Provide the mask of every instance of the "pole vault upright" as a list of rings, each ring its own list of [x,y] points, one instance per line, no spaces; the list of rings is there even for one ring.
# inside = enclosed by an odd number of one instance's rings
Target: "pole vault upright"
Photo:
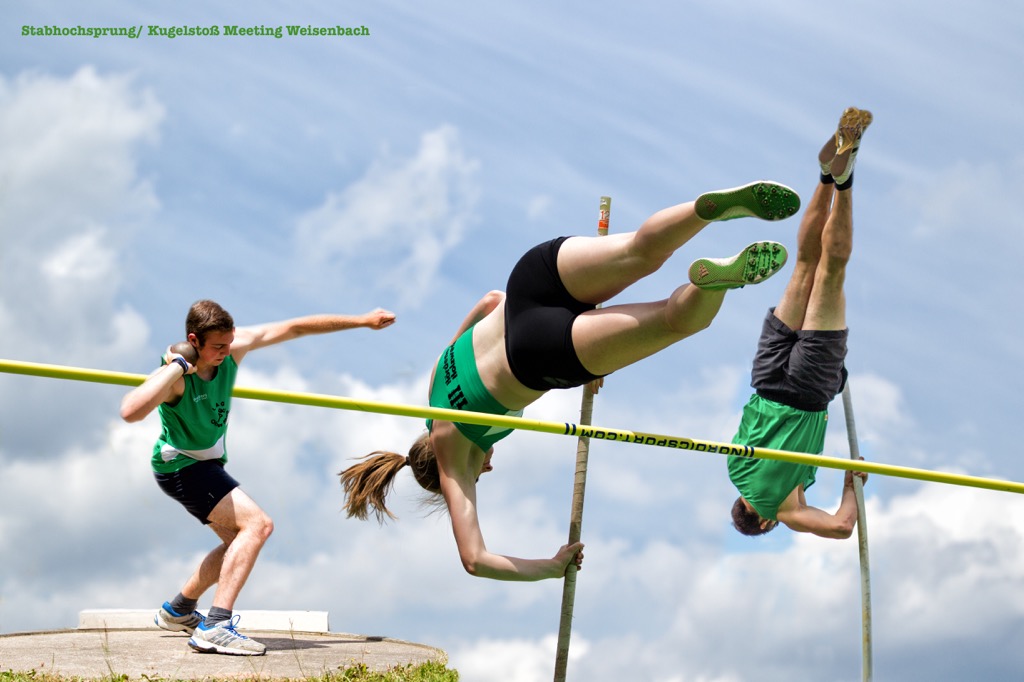
[[[873,674],[872,647],[872,628],[870,570],[867,533],[866,513],[863,492],[863,481],[855,475],[853,483],[858,512],[857,528],[861,573],[862,621],[862,682],[871,682]],[[849,383],[848,379],[842,393],[845,419],[851,459],[859,459],[859,448]]]
[[[559,632],[556,654],[554,682],[564,682],[566,678],[568,655],[574,606],[575,588],[577,569],[574,562],[569,562],[564,579]],[[579,541],[581,537],[582,518],[589,452],[589,437],[579,436],[577,446],[577,453],[573,495],[572,499],[568,542],[571,544]],[[592,418],[594,394],[589,384],[583,386],[583,396],[581,405],[580,424],[591,425]],[[610,216],[610,197],[605,196],[600,199],[598,230],[598,236],[607,236]]]

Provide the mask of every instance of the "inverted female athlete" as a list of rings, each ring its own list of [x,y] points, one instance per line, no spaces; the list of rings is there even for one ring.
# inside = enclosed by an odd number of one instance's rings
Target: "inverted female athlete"
[[[691,201],[658,211],[633,232],[597,237],[561,237],[531,248],[514,267],[505,292],[490,291],[470,311],[437,361],[431,380],[430,406],[516,416],[549,390],[570,388],[590,383],[596,391],[605,375],[630,365],[708,327],[721,307],[726,291],[762,282],[783,268],[787,255],[783,245],[768,241],[754,242],[730,259],[698,258],[689,268],[689,281],[660,301],[598,307],[640,279],[658,270],[676,250],[711,222],[746,217],[778,221],[798,212],[800,199],[794,190],[774,182],[762,181],[727,190],[706,193]],[[386,451],[373,452],[339,474],[345,494],[347,516],[366,519],[371,509],[380,523],[393,516],[384,503],[399,470],[408,464],[421,487],[442,498],[448,510],[463,566],[471,575],[503,580],[532,581],[563,576],[569,562],[582,565],[582,543],[565,544],[549,559],[525,559],[491,553],[486,547],[477,516],[477,478],[492,469],[493,445],[512,429],[433,420],[406,456]]]

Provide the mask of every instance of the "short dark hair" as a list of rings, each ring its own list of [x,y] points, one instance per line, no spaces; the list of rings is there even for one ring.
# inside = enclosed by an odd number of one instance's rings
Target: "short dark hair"
[[[734,528],[742,534],[749,536],[756,536],[765,534],[769,532],[774,528],[775,524],[769,524],[762,529],[761,524],[762,520],[759,514],[748,509],[745,504],[742,497],[738,497],[735,502],[732,508],[732,518]]]
[[[186,318],[186,335],[195,333],[201,348],[205,343],[206,334],[213,332],[229,332],[234,330],[235,326],[232,316],[219,304],[210,300],[200,300],[192,304]]]

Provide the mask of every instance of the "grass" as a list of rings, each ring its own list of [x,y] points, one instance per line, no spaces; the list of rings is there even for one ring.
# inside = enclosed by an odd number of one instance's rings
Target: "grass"
[[[314,677],[296,679],[290,682],[458,682],[460,674],[441,663],[429,662],[418,666],[395,667],[384,672],[371,671],[365,665],[361,664],[342,670]],[[85,678],[67,677],[34,671],[26,672],[0,671],[0,682],[84,682]],[[233,678],[229,680],[219,680],[215,678],[203,678],[203,682],[268,682],[268,678],[257,676],[249,678]],[[98,682],[128,682],[130,678],[126,675],[112,674],[104,678],[100,678]],[[145,682],[178,682],[168,679],[144,676]]]

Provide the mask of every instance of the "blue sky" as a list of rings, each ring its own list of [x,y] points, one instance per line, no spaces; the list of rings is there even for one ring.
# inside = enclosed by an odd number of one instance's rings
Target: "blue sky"
[[[612,231],[634,230],[648,214],[708,190],[770,177],[809,197],[817,178],[816,153],[848,104],[876,114],[859,156],[855,188],[855,251],[848,275],[851,380],[863,455],[882,462],[1024,481],[1013,425],[1018,418],[1022,326],[1015,255],[1024,154],[1020,136],[1024,10],[1006,3],[695,3],[509,3],[502,5],[292,2],[80,3],[9,0],[0,10],[0,358],[147,373],[166,344],[179,340],[189,303],[216,298],[244,325],[318,312],[358,313],[380,306],[399,314],[395,327],[306,339],[251,355],[242,366],[239,384],[423,405],[430,366],[470,306],[487,290],[503,288],[509,268],[525,249],[554,235],[594,233],[599,196],[612,196]],[[717,457],[601,444],[592,449],[584,523],[587,558],[577,589],[570,679],[732,680],[860,678],[860,609],[856,544],[776,533],[759,541],[740,538],[729,526],[730,487]],[[403,638],[445,648],[466,680],[550,679],[561,583],[502,584],[463,574],[445,517],[424,515],[411,476],[395,488],[400,521],[385,527],[344,519],[335,472],[380,447],[404,452],[423,427],[417,420],[237,400],[230,433],[231,469],[277,525],[237,608],[329,610],[333,630]],[[214,538],[160,493],[147,466],[158,423],[121,424],[119,387],[0,375],[0,632],[73,627],[82,608],[154,608],[175,591]],[[880,679],[1006,679],[1024,664],[1011,636],[1024,626],[1024,504],[1018,496],[874,476],[866,487],[873,573],[875,672]],[[780,297],[788,270],[769,283],[733,292],[711,329],[610,378],[594,409],[598,425],[729,441],[748,393],[748,367],[764,310]],[[527,557],[550,556],[566,537],[575,442],[522,432],[503,441],[480,488],[482,524],[491,549]],[[744,220],[709,226],[658,272],[621,295],[621,301],[662,298],[681,282],[693,257],[730,255],[754,239],[773,238],[794,249],[797,223]],[[370,36],[345,38],[191,37],[91,38],[22,36],[22,26],[366,26]],[[537,420],[577,421],[579,392],[550,393],[526,413]],[[808,502],[834,510],[842,478],[823,469]],[[841,404],[835,402],[826,453],[846,455]]]

